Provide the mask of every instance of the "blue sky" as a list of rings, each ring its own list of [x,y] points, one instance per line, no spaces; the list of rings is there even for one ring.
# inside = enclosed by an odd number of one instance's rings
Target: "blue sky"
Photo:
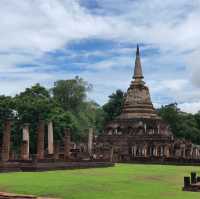
[[[56,80],[72,78],[78,75],[94,85],[88,97],[102,104],[108,100],[108,96],[117,89],[127,90],[133,74],[136,44],[140,43],[143,70],[146,82],[150,89],[153,103],[156,107],[176,101],[182,110],[193,113],[200,110],[200,80],[199,76],[200,70],[200,0],[168,0],[162,1],[156,0],[54,0],[0,0],[0,94],[13,95],[38,82],[47,87],[51,87]]]

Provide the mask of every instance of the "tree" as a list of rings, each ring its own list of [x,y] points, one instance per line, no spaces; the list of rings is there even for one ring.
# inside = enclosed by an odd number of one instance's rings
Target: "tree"
[[[106,119],[105,121],[106,114],[102,108],[103,107],[99,107],[96,109],[95,116],[95,123],[96,133],[99,134],[103,131],[105,125]]]
[[[54,98],[62,107],[65,111],[72,111],[76,112],[79,111],[80,107],[82,104],[86,99],[87,95],[87,90],[88,92],[91,88],[91,85],[89,84],[81,78],[77,77],[73,78],[75,79],[63,80],[55,81],[54,86],[51,90]]]
[[[200,128],[200,111],[194,115],[194,117],[197,123],[199,130]]]
[[[123,104],[124,98],[125,93],[121,90],[116,90],[116,92],[109,96],[109,101],[105,104],[103,105],[103,109],[105,113],[105,121],[110,121],[112,120],[121,113]]]
[[[158,110],[159,115],[168,123],[169,123],[171,128],[172,128],[173,132],[176,132],[177,136],[178,134],[178,125],[181,121],[180,120],[179,114],[179,110],[177,106],[177,103],[173,103],[165,106],[163,106],[159,109]]]
[[[41,86],[39,85],[41,84],[37,84],[29,88],[28,88],[23,92],[22,92],[18,95],[16,95],[14,99],[15,105],[15,109],[17,112],[18,119],[23,123],[27,123],[26,122],[30,123],[36,121],[38,121],[40,119],[47,119],[51,109],[53,105],[53,101],[50,97],[50,95],[47,89]]]
[[[78,122],[76,117],[73,113],[68,111],[64,111],[62,107],[56,106],[54,106],[51,111],[49,115],[49,118],[52,122],[53,120],[54,130],[54,139],[57,140],[62,140],[64,136],[64,128],[70,128],[70,129],[72,133],[72,138],[75,140],[79,139],[78,138],[77,132],[79,132],[78,126]]]
[[[0,98],[0,139],[2,140],[3,135],[2,131],[3,133],[3,124],[6,119],[14,119],[15,115],[14,106],[13,98],[9,96],[7,96],[1,95]]]
[[[10,118],[10,119],[14,117],[14,105],[13,98],[9,96],[7,96],[1,95],[0,98],[0,119],[6,119]]]
[[[96,103],[93,101],[88,101],[84,103],[83,102],[82,107],[76,116],[77,118],[80,132],[80,136],[83,137],[84,137],[86,132],[87,132],[88,128],[90,128],[91,127],[96,129],[96,132],[98,132],[102,130],[102,119],[105,119],[101,117],[100,113],[102,110],[100,106]]]
[[[188,113],[182,112],[179,110],[176,103],[172,104],[171,104],[164,106],[163,106],[157,111],[159,111],[159,115],[169,124],[171,128],[173,133],[176,137],[183,138],[188,139],[186,140],[191,140],[193,143],[200,144],[200,135],[199,116],[198,114],[194,115]]]

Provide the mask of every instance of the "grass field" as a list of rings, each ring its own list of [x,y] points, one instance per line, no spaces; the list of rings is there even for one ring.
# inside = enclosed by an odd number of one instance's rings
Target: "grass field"
[[[33,173],[4,173],[0,174],[0,191],[28,194],[32,194],[40,196],[47,196],[64,198],[69,199],[144,199],[200,199],[200,193],[184,192],[181,190],[183,182],[183,175],[189,175],[191,171],[196,171],[200,173],[200,167],[173,166],[151,165],[143,165],[119,164],[114,167],[108,168],[74,170],[57,171]]]

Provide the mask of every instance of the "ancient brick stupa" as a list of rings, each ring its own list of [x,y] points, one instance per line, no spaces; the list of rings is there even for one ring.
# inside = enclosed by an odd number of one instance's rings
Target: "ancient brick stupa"
[[[150,159],[154,158],[158,159],[169,158],[200,158],[200,147],[196,147],[189,142],[182,140],[176,139],[173,135],[168,124],[163,121],[158,115],[151,101],[149,90],[145,84],[143,75],[140,57],[139,47],[137,45],[135,64],[134,73],[133,78],[125,96],[124,102],[121,114],[112,121],[109,121],[105,127],[103,132],[97,139],[95,145],[96,149],[95,150],[97,154],[101,154],[104,158],[110,149],[112,153],[112,159],[115,161],[132,160],[140,158],[144,159]]]
[[[113,127],[115,129],[115,133],[120,134],[130,134],[128,135],[145,134],[149,133],[152,134],[160,134],[162,130],[162,134],[172,135],[168,127],[161,119],[158,115],[152,103],[148,87],[146,86],[144,80],[143,82],[144,77],[143,75],[140,57],[139,45],[138,47],[137,45],[135,64],[133,79],[128,89],[125,97],[123,106],[121,114],[112,121],[108,123],[105,130],[108,134],[112,134]]]
[[[133,80],[131,83],[130,87],[128,89],[124,104],[122,114],[117,118],[119,119],[123,119],[142,118],[146,118],[159,119],[151,101],[149,90],[144,81],[143,80],[142,66],[141,65],[139,47],[137,46],[136,56],[134,73]]]

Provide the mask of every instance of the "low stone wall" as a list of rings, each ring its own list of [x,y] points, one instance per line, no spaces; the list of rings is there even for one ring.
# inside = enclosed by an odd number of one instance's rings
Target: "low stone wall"
[[[57,170],[74,169],[93,168],[107,167],[114,166],[114,164],[109,162],[63,162],[45,163],[39,163],[39,162],[34,164],[30,163],[21,163],[20,165],[20,169],[23,171],[42,171]]]
[[[17,162],[0,162],[0,172],[13,172],[11,171],[15,172],[13,171],[17,172],[15,171],[21,171],[19,165],[19,163]]]
[[[149,158],[141,157],[137,157],[131,160],[125,161],[127,160],[121,161],[119,162],[122,163],[131,163],[148,164],[155,164],[172,165],[184,165],[188,166],[192,165],[196,166],[200,166],[200,159],[192,159],[176,158],[161,158],[153,157]]]
[[[109,167],[114,166],[114,163],[108,162],[59,162],[61,161],[55,162],[39,162],[23,161],[25,162],[19,161],[21,162],[13,162],[1,163],[0,166],[0,172],[22,171],[43,171],[56,170],[75,169],[92,168]]]

